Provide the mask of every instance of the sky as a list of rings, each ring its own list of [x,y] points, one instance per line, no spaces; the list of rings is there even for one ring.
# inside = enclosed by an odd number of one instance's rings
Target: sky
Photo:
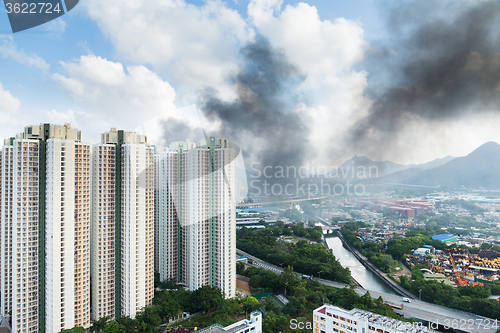
[[[362,0],[345,1],[331,0],[288,1],[283,0],[82,0],[71,12],[42,26],[12,34],[6,12],[0,15],[0,137],[6,138],[23,131],[24,126],[49,122],[57,124],[69,123],[82,131],[84,141],[97,144],[101,133],[113,127],[147,134],[149,143],[166,145],[175,140],[199,140],[205,135],[224,136],[240,145],[247,164],[253,161],[276,166],[312,164],[338,166],[356,154],[405,164],[425,162],[448,155],[463,156],[487,141],[500,142],[500,3],[486,0],[422,0],[418,1]]]

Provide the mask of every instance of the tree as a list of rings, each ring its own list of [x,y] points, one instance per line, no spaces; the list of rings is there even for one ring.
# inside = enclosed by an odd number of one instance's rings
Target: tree
[[[275,312],[279,309],[278,308],[274,300],[271,296],[268,296],[265,301],[265,311],[270,312]]]
[[[120,324],[115,321],[110,321],[106,326],[103,331],[103,333],[120,333],[124,332],[125,328],[124,326]]]
[[[125,333],[135,333],[136,331],[136,321],[133,319],[127,316],[123,317],[121,317],[115,320],[119,323],[119,324],[123,326],[124,328],[122,332]]]
[[[247,312],[251,312],[259,308],[259,303],[257,299],[251,296],[249,296],[244,300],[242,304],[245,311]]]
[[[216,287],[206,285],[194,291],[191,295],[191,302],[193,306],[199,310],[203,310],[207,311],[218,306],[222,300],[223,296],[220,289]]]
[[[286,266],[282,274],[280,276],[282,285],[284,286],[284,292],[286,296],[286,290],[290,283],[297,279],[296,275],[297,274],[293,272],[293,267],[289,266]]]
[[[109,318],[107,317],[103,317],[93,323],[88,330],[89,332],[94,333],[99,333],[103,331]]]
[[[270,315],[272,316],[267,316],[263,321],[263,332],[266,333],[284,332],[288,329],[289,331],[290,323],[290,317],[285,315]]]
[[[67,329],[60,332],[61,333],[86,333],[86,332],[85,328],[81,327],[75,327],[71,329]]]
[[[176,317],[179,313],[181,311],[181,307],[179,303],[176,299],[172,298],[171,298],[159,304],[159,314],[161,318],[164,321],[168,321],[172,318]]]
[[[235,316],[239,315],[242,311],[241,305],[239,299],[231,298],[233,299],[224,299],[220,304],[218,308],[218,313],[219,311],[222,315]]]
[[[137,326],[138,331],[142,333],[156,333],[156,327],[161,324],[161,320],[158,314],[153,307],[145,307],[139,311],[136,315],[135,321]]]

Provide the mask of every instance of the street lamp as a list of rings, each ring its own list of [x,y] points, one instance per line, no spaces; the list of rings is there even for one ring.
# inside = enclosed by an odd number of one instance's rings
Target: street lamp
[[[283,263],[282,263],[280,265],[282,269],[283,267],[282,268]]]
[[[322,271],[320,271],[318,272],[319,276],[319,279],[321,279],[320,274]]]
[[[419,289],[419,302],[421,302],[421,293],[422,289]]]

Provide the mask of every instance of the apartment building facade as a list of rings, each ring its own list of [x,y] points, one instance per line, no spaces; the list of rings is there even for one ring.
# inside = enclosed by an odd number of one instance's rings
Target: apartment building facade
[[[23,133],[5,141],[1,155],[2,165],[0,178],[2,191],[1,196],[0,244],[1,260],[0,267],[1,315],[4,320],[11,320],[12,332],[56,332],[76,326],[88,327],[90,323],[90,300],[88,292],[90,281],[90,223],[88,214],[90,203],[90,145],[81,142],[81,132],[68,125],[60,126],[45,124],[38,126],[27,126]]]
[[[154,149],[148,145],[146,137],[135,133],[113,129],[101,135],[101,143],[93,146],[92,169],[92,209],[91,213],[92,233],[92,267],[91,271],[92,281],[92,316],[94,320],[104,317],[112,317],[129,316],[133,318],[140,309],[151,304],[154,293]]]
[[[205,284],[219,287],[227,297],[234,297],[236,288],[235,255],[236,248],[235,231],[236,225],[235,202],[235,162],[236,152],[231,146],[228,140],[210,137],[197,147],[192,143],[180,142],[172,144],[169,150],[157,154],[155,161],[155,227],[158,235],[155,241],[156,253],[158,253],[157,265],[161,281],[172,279],[194,291]]]

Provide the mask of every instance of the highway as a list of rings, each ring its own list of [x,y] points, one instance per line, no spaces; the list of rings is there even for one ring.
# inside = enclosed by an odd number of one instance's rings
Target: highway
[[[500,328],[500,324],[496,320],[457,310],[417,300],[413,300],[409,303],[403,301],[403,297],[386,294],[373,291],[369,291],[372,298],[376,299],[381,296],[386,301],[396,304],[404,304],[403,310],[395,309],[396,312],[402,315],[431,323],[453,328],[457,331],[476,333],[484,333],[482,332],[494,333]],[[254,266],[273,271],[279,275],[283,272],[282,268],[271,264],[257,258],[237,248],[237,252],[245,256],[249,259],[253,260]],[[337,288],[351,288],[348,285],[314,277],[312,279],[323,284]],[[368,291],[358,287],[354,291],[359,295],[363,295]]]

